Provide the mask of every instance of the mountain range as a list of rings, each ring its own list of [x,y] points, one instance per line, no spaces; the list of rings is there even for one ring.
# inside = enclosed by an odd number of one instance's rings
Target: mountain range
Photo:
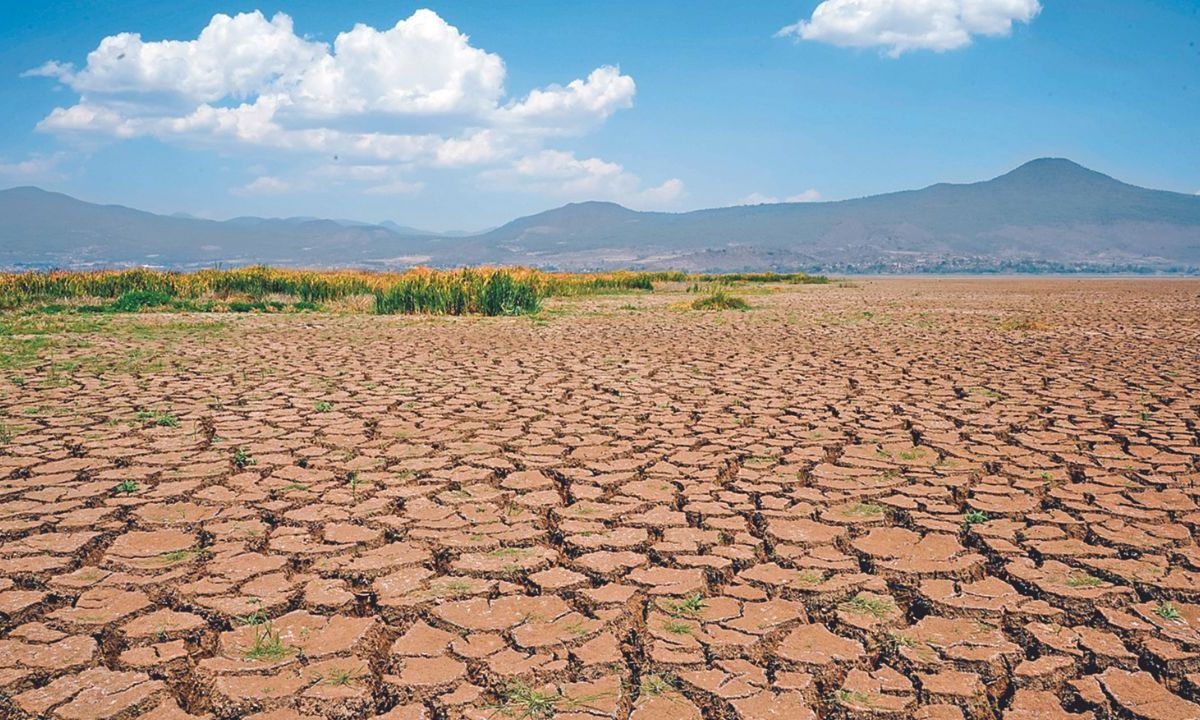
[[[626,268],[700,271],[801,270],[836,272],[1008,272],[1037,271],[1200,272],[1200,196],[1136,187],[1064,159],[1043,157],[991,180],[967,184],[938,184],[920,189],[834,202],[784,203],[716,208],[681,213],[639,212],[608,202],[573,203],[478,233],[434,233],[388,222],[378,224],[314,218],[204,220],[184,214],[160,215],[116,205],[99,205],[29,186],[0,190],[0,267],[11,269],[152,266],[185,269],[205,266],[265,263],[286,266],[392,268],[421,264],[437,266],[516,264],[568,270]]]

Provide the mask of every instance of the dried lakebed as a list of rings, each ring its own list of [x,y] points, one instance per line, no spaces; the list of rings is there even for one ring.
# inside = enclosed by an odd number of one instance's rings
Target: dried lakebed
[[[1200,282],[1129,280],[859,280],[849,284],[750,291],[751,312],[681,311],[682,291],[553,301],[539,318],[413,318],[321,315],[57,317],[9,328],[0,369],[0,717],[80,719],[517,718],[688,720],[699,718],[1200,719],[1200,508]]]

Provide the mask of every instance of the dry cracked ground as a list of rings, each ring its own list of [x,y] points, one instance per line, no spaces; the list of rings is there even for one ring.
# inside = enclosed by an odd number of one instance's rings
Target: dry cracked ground
[[[690,296],[678,291],[554,302],[539,319],[398,318],[354,315],[53,317],[21,321],[4,338],[0,487],[0,718],[91,719],[520,718],[669,720],[858,718],[989,719],[1200,719],[1200,471],[1200,282],[1112,280],[861,280],[839,285],[750,290],[751,312],[692,312],[678,306]]]

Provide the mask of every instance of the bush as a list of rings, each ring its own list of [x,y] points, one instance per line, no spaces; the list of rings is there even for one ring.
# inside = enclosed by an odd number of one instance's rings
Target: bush
[[[727,309],[742,310],[746,310],[751,307],[743,298],[731,295],[722,290],[719,290],[704,297],[696,299],[691,305],[692,309],[697,310],[723,310]]]
[[[134,290],[122,293],[111,306],[111,310],[115,312],[137,312],[144,308],[159,307],[171,304],[172,298],[168,293],[156,290]]]

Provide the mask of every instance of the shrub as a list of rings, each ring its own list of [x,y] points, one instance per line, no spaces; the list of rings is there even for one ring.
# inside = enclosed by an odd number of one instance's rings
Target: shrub
[[[133,290],[122,293],[111,306],[111,310],[117,312],[137,312],[144,308],[159,307],[171,304],[172,296],[166,292],[158,290]]]
[[[743,298],[731,295],[722,290],[718,290],[704,297],[698,298],[691,303],[691,308],[695,310],[723,310],[727,309],[742,310],[746,310],[751,307]]]

